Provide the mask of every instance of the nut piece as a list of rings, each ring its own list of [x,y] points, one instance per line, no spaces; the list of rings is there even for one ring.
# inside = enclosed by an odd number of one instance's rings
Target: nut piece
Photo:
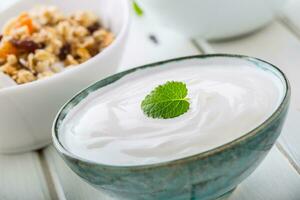
[[[4,65],[0,67],[0,70],[4,73],[12,77],[13,76],[17,74],[18,70],[14,65],[11,65],[7,63],[5,64]]]
[[[86,48],[78,48],[76,52],[79,57],[81,58],[80,61],[81,62],[83,62],[89,59],[91,56],[89,52]]]
[[[80,64],[79,63],[76,59],[73,59],[75,58],[71,55],[68,55],[64,63],[66,66],[72,66]]]
[[[38,79],[41,79],[54,75],[54,72],[50,71],[46,71],[38,74]]]
[[[20,69],[22,70],[19,70],[17,74],[16,81],[19,85],[20,84],[31,82],[37,79],[36,78],[30,71],[24,69]]]
[[[17,64],[17,59],[15,55],[11,54],[7,56],[7,63],[11,65],[13,65]]]

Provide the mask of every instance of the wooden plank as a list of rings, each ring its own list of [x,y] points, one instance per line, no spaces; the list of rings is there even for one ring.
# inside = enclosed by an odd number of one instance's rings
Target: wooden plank
[[[134,15],[133,18],[130,31],[129,40],[120,66],[119,71],[146,64],[172,58],[186,56],[190,55],[199,54],[197,50],[190,41],[181,35],[177,34],[173,31],[159,26],[151,21],[146,15],[142,17],[138,17]]]
[[[112,199],[92,187],[87,183],[85,182],[78,176],[68,167],[57,153],[52,145],[44,150],[44,154],[50,170],[57,194],[60,200],[89,200],[110,200]]]
[[[154,24],[151,23],[146,16],[141,18],[134,16],[131,26],[129,39],[122,62],[121,66],[119,70],[123,70],[148,63],[166,59],[194,54],[199,54],[195,47],[186,39],[182,36],[175,33],[167,29],[163,29]],[[111,199],[104,195],[83,181],[69,169],[51,146],[49,148],[45,149],[43,153],[49,166],[50,172],[58,195],[60,199],[85,200],[106,200]]]
[[[280,16],[280,20],[284,22],[287,27],[293,31],[299,38],[300,36],[300,11],[299,13],[300,7],[300,1],[298,0],[290,0],[290,1],[284,9],[281,15]]]
[[[300,178],[297,173],[290,165],[287,159],[279,152],[277,148],[273,148],[267,157],[254,173],[242,183],[228,200],[300,200]]]
[[[297,37],[291,33],[288,29],[280,23],[274,22],[263,30],[251,35],[233,40],[221,42],[210,43],[210,47],[217,52],[222,53],[244,54],[264,59],[276,65],[285,72],[291,82],[292,90],[291,108],[283,131],[279,141],[284,148],[295,163],[300,167],[300,137],[298,124],[300,117],[300,77],[299,79],[300,71],[300,43]],[[200,44],[204,41],[197,40]]]
[[[51,199],[39,160],[38,153],[24,153],[26,154],[8,155],[0,155],[0,200],[14,200],[18,199],[29,200],[37,199],[42,200],[47,199]]]

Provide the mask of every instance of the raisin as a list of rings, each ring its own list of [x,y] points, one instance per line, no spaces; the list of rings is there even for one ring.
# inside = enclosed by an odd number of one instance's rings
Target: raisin
[[[75,54],[74,59],[79,60],[81,57],[78,55],[76,55]]]
[[[2,33],[1,35],[0,33],[0,43],[3,37]]]
[[[101,26],[99,22],[96,22],[91,25],[87,27],[87,28],[91,34],[101,28]]]
[[[46,44],[44,43],[39,43],[39,49],[42,49],[46,47]]]
[[[37,43],[33,41],[28,39],[22,40],[11,39],[10,41],[12,45],[16,47],[19,50],[27,52],[32,53],[37,49],[43,48],[42,47],[42,45]]]
[[[68,54],[70,54],[71,50],[71,45],[69,43],[65,43],[61,48],[59,53],[58,56],[60,60],[65,60]]]

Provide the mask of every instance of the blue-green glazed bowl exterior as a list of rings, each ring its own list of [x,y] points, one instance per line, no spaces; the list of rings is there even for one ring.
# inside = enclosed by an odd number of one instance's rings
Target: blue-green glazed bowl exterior
[[[53,126],[53,140],[56,148],[69,167],[84,180],[96,188],[118,199],[127,200],[209,200],[222,198],[229,194],[242,181],[252,173],[259,164],[265,157],[274,144],[280,133],[288,110],[290,98],[290,87],[288,81],[283,73],[273,65],[261,60],[251,57],[236,55],[215,54],[209,55],[184,57],[143,66],[119,73],[102,80],[82,91],[67,103],[59,112]],[[159,67],[166,64],[179,63],[184,63],[190,61],[196,62],[205,59],[221,59],[219,58],[231,60],[244,60],[271,72],[281,80],[284,87],[284,96],[280,105],[274,113],[262,124],[252,131],[233,141],[217,148],[192,156],[172,161],[149,165],[133,166],[112,166],[96,163],[80,158],[66,150],[59,140],[59,134],[61,134],[59,128],[61,123],[69,111],[90,93],[114,82],[126,75],[136,71],[151,67]]]

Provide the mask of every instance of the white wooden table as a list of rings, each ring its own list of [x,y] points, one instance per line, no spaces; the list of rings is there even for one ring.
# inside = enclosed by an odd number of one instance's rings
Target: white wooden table
[[[291,81],[292,93],[291,109],[281,137],[267,157],[254,173],[241,184],[228,200],[300,200],[300,0],[293,0],[285,9],[282,15],[278,16],[269,26],[253,34],[224,42],[208,42],[198,38],[188,39],[170,30],[155,24],[147,13],[142,17],[133,16],[129,40],[121,66],[120,70],[152,62],[186,55],[218,52],[219,53],[232,53],[243,54],[258,57],[271,62],[280,67],[287,75]],[[52,199],[85,200],[109,200],[110,198],[85,183],[68,168],[55,151],[54,147],[50,146],[39,151],[16,155],[0,155],[0,200],[35,200]],[[0,10],[14,1],[0,0]],[[157,44],[150,39],[149,35],[154,35],[157,39]]]

